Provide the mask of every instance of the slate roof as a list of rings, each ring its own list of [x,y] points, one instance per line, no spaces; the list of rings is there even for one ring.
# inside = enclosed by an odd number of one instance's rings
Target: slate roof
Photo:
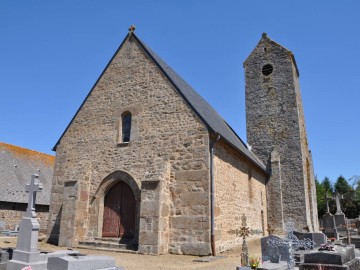
[[[246,145],[236,133],[205,99],[204,99],[185,81],[153,51],[133,33],[134,36],[144,48],[170,81],[203,121],[211,131],[218,133],[224,139],[229,143],[252,161],[259,167],[264,170],[266,170],[266,168],[251,151],[249,151]]]
[[[8,144],[0,142],[0,201],[22,203],[28,203],[28,196],[25,190],[25,185],[30,182],[32,174],[36,173],[39,174],[39,179],[43,186],[43,190],[37,193],[36,204],[43,205],[50,205],[50,198],[53,169],[55,158],[54,156]]]
[[[210,131],[217,133],[226,141],[237,150],[246,157],[258,167],[266,173],[266,168],[264,164],[248,149],[246,145],[230,126],[226,122],[215,110],[209,103],[205,100],[185,81],[153,51],[132,32],[127,35],[122,43],[93,87],[94,88],[112,61],[112,60],[121,48],[124,43],[132,36],[136,39],[150,57],[177,90],[179,94],[183,97],[204,123]],[[52,150],[55,150],[61,139],[90,94],[92,90],[91,90],[78,110],[68,126]]]

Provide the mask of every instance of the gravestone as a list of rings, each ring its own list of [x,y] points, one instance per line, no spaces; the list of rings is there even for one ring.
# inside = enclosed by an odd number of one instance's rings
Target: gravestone
[[[38,234],[40,226],[37,217],[36,219],[35,207],[36,195],[37,191],[42,190],[42,185],[39,181],[39,177],[37,174],[33,174],[31,178],[30,184],[26,184],[25,191],[29,193],[28,205],[27,209],[19,226],[19,234],[17,242],[16,248],[13,252],[13,256],[11,260],[7,263],[7,270],[17,270],[25,267],[30,266],[32,270],[43,270],[47,269],[47,260],[45,255],[40,253],[37,246],[38,242]]]
[[[286,224],[286,237],[283,239],[269,239],[267,243],[268,243],[269,246],[274,247],[278,247],[283,246],[287,248],[289,253],[289,258],[287,262],[288,268],[289,269],[294,269],[295,265],[295,260],[294,251],[300,249],[306,250],[311,249],[314,247],[314,242],[307,238],[302,239],[304,240],[299,240],[294,234],[295,225],[293,221],[289,220]]]
[[[272,235],[265,237],[261,238],[261,250],[263,259],[265,257],[269,259],[274,255],[278,255],[280,257],[280,261],[288,261],[289,259],[289,249],[285,246],[281,245],[277,246],[272,246],[268,244],[269,240],[271,242],[275,241],[279,241],[283,240],[281,238],[274,235]]]
[[[119,268],[115,266],[115,259],[111,257],[105,256],[65,256],[63,257],[52,257],[48,259],[48,269],[51,270],[82,270],[80,269],[93,270],[101,269],[108,270],[125,270],[121,267]]]
[[[65,250],[48,253],[44,252],[40,253],[37,246],[38,241],[39,223],[36,217],[35,209],[36,193],[43,188],[42,187],[38,180],[39,176],[35,174],[32,176],[30,184],[27,184],[25,189],[29,194],[28,206],[23,218],[19,226],[19,233],[16,248],[13,252],[11,260],[6,262],[6,257],[4,260],[4,264],[1,265],[2,258],[1,256],[0,266],[7,270],[31,269],[32,270],[80,270],[84,269],[93,270],[121,270],[125,269],[121,267],[120,268],[116,267],[114,258],[103,256],[83,256],[78,252]]]
[[[340,199],[343,199],[343,195],[337,192],[335,192],[333,196],[333,200],[334,198],[336,202],[336,206],[337,210],[334,216],[335,220],[336,227],[339,229],[340,228],[345,227],[346,229],[346,219],[345,215],[342,211],[341,206]]]
[[[322,223],[323,221],[323,233],[329,238],[333,238],[338,239],[338,235],[337,228],[334,216],[330,213],[329,208],[329,206],[327,194],[326,192],[325,195],[326,207],[327,211],[323,216]]]
[[[6,250],[0,249],[0,270],[6,270],[6,266],[10,256],[9,252]]]
[[[294,231],[294,235],[300,240],[309,239],[314,242],[314,248],[319,247],[323,244],[325,244],[327,239],[326,240],[326,235],[323,233],[311,233],[305,232],[307,233],[299,232]]]
[[[304,263],[299,265],[299,270],[315,270],[319,269],[326,270],[358,270],[360,267],[360,259],[355,257],[355,251],[354,246],[350,245],[346,246],[340,246],[336,245],[334,248],[334,251],[326,251],[314,252],[307,254],[305,254],[304,259]]]

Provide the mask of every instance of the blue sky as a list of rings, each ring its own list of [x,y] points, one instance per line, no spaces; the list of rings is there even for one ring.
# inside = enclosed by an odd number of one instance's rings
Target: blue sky
[[[0,88],[1,92],[0,107],[0,141],[47,153],[54,154],[51,150],[102,71],[126,35],[130,24],[136,25],[136,34],[203,96],[223,117],[246,142],[243,62],[254,48],[264,32],[272,39],[293,51],[300,71],[300,81],[309,143],[313,154],[315,172],[321,181],[326,175],[333,181],[341,174],[347,179],[354,175],[360,175],[360,122],[359,118],[360,82],[360,0],[340,1],[331,0],[307,1],[278,0],[274,1],[214,1],[208,0],[156,1],[121,1],[117,0],[95,1],[66,0],[62,1],[23,1],[1,0],[0,5]]]

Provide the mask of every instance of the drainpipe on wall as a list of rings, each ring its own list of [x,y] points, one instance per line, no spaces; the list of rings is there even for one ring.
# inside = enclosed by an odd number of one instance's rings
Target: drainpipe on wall
[[[221,136],[217,133],[215,133],[216,137],[214,141],[210,143],[210,172],[211,190],[210,194],[211,212],[211,241],[212,255],[216,257],[215,242],[215,217],[214,219],[215,205],[214,186],[214,166],[213,162],[214,154],[214,148],[216,143],[220,140]]]

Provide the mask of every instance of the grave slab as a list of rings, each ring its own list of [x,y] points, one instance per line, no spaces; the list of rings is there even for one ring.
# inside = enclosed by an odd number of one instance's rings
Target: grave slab
[[[327,251],[313,252],[309,254],[305,254],[304,259],[304,263],[300,264],[299,267],[300,270],[316,270],[320,269],[325,270],[356,270],[360,269],[360,259],[355,257],[355,249],[353,245],[349,245],[347,246],[335,246],[335,251]]]
[[[263,262],[259,268],[258,266],[258,270],[285,270],[289,267],[288,266],[287,262],[281,261],[278,263],[272,263],[269,261],[265,261],[267,262]]]
[[[125,268],[118,268],[115,263],[115,259],[111,257],[107,256],[66,256],[62,257],[48,257],[48,270],[85,270],[83,269],[90,270],[120,270]]]
[[[236,266],[236,270],[251,270],[251,267],[247,266]]]

